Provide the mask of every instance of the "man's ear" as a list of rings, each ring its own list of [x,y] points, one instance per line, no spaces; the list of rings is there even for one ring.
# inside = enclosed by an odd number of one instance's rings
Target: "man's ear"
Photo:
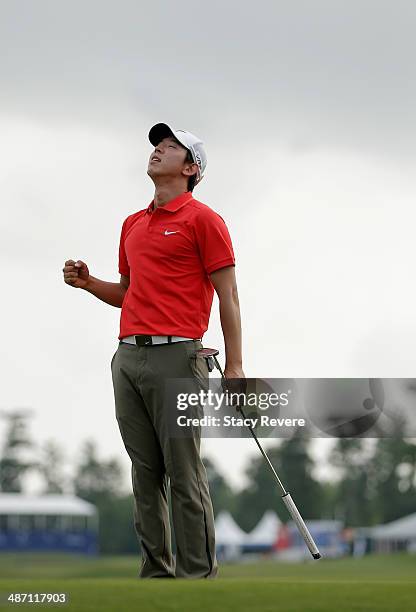
[[[194,163],[190,163],[183,171],[187,176],[191,176],[195,174],[196,175],[198,171],[198,167],[195,161]],[[193,170],[193,167],[195,167],[195,171],[194,172],[192,171],[188,172],[188,170]]]

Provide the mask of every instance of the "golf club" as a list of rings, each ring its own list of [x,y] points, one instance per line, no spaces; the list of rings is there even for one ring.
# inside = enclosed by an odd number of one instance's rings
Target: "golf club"
[[[285,488],[266,453],[260,444],[256,435],[252,427],[248,425],[249,430],[268,465],[280,489],[282,498],[285,505],[297,527],[314,559],[320,559],[321,555],[289,492]],[[227,389],[227,380],[216,357],[220,352],[216,349],[205,348],[199,350],[198,354],[205,358],[207,362],[209,373],[214,369],[214,363],[221,375],[224,384]],[[243,410],[240,406],[235,407],[242,415],[245,420],[245,416]]]

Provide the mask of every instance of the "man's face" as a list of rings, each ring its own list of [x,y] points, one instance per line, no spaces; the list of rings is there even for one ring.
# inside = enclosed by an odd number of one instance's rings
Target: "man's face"
[[[180,144],[177,140],[171,137],[166,137],[156,146],[150,156],[148,166],[147,174],[154,179],[158,177],[170,178],[174,179],[183,176],[187,179],[197,170],[197,164],[189,162],[185,162],[187,155],[187,149]]]

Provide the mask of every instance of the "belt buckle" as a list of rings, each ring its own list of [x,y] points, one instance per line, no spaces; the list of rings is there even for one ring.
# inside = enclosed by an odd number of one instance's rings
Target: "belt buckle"
[[[136,344],[137,346],[141,346],[152,345],[152,336],[146,335],[137,335],[135,336]]]

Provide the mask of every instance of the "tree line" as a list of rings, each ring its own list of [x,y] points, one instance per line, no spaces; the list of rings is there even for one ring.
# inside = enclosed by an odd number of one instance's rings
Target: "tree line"
[[[402,436],[400,430],[395,437],[374,440],[341,438],[336,440],[327,463],[338,476],[335,480],[319,480],[316,475],[316,461],[311,452],[311,440],[298,436],[267,446],[267,452],[280,477],[293,496],[306,519],[337,519],[350,527],[372,525],[387,522],[416,511],[416,445]],[[65,475],[65,454],[55,441],[47,440],[36,452],[36,459],[28,459],[28,453],[36,448],[30,436],[27,413],[17,410],[1,413],[6,423],[0,458],[0,492],[24,492],[24,481],[27,474],[36,473],[42,481],[41,493],[72,493],[97,506],[99,516],[99,549],[103,554],[138,553],[139,547],[133,525],[133,494],[123,492],[123,468],[118,458],[99,458],[95,441],[88,439],[82,443],[72,476]],[[252,459],[246,469],[247,486],[237,492],[209,459],[204,457],[215,515],[224,510],[229,511],[243,530],[251,531],[267,509],[274,509],[282,521],[286,522],[289,518],[269,469],[260,454]]]

